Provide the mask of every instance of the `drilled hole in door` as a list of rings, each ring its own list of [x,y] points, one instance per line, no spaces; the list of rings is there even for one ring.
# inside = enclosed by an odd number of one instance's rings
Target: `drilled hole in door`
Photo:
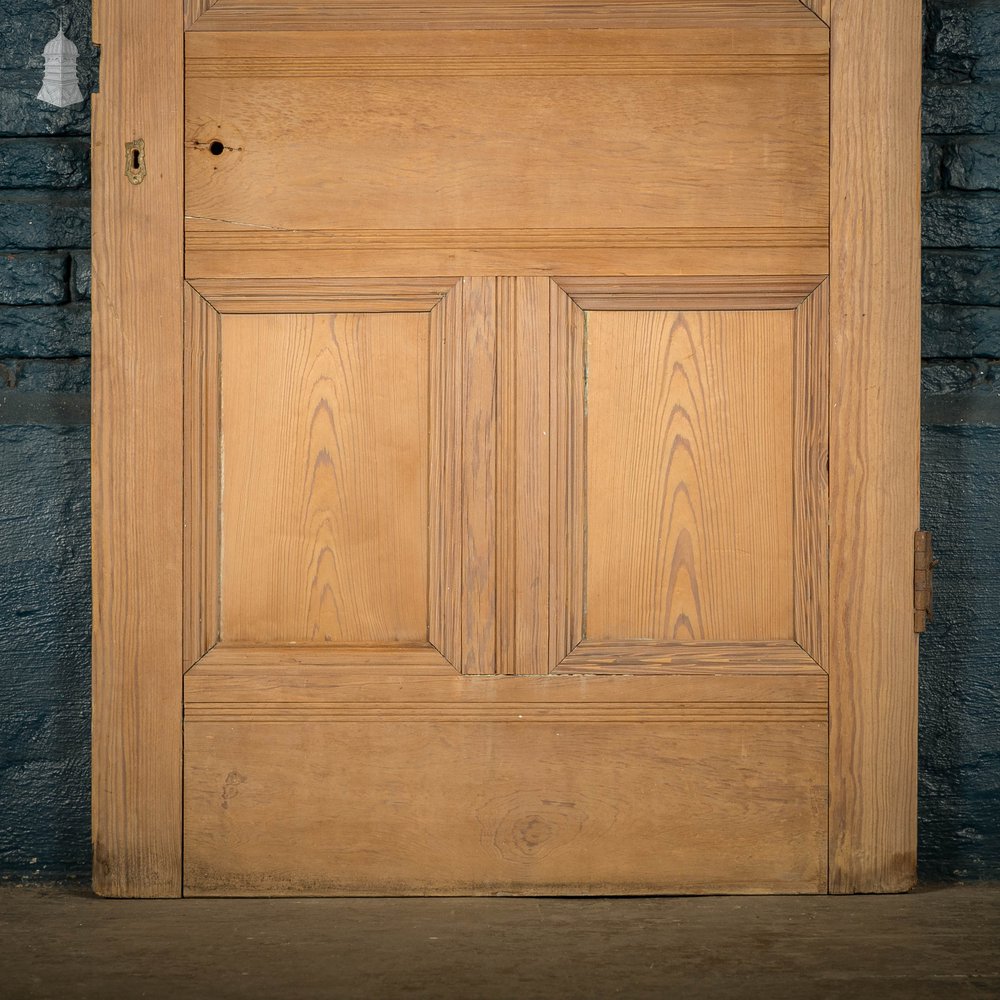
[[[210,142],[209,148],[210,154],[217,156],[222,154],[225,148],[224,144],[218,140]]]

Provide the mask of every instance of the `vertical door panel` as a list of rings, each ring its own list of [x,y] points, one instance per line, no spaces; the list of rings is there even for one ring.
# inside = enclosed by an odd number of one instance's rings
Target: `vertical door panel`
[[[429,319],[427,314],[346,314],[227,316],[221,335],[221,443],[223,488],[221,502],[221,641],[268,643],[406,643],[428,641],[428,587],[427,544],[429,461],[428,390]]]
[[[459,670],[463,651],[478,648],[462,638],[462,559],[473,560],[478,532],[461,530],[469,521],[462,479],[476,476],[463,459],[463,363],[476,364],[480,349],[462,333],[463,287],[452,279],[375,281],[279,282],[202,282],[188,292],[188,460],[187,657],[192,664],[214,649],[233,647],[262,654],[288,646],[342,663],[391,658],[400,665],[436,663]]]
[[[552,327],[553,399],[552,668],[561,672],[664,670],[728,665],[764,669],[818,669],[822,664],[827,568],[827,393],[828,319],[825,292],[814,276],[778,281],[569,278],[556,288]]]
[[[792,526],[792,318],[789,313],[594,312],[587,314],[586,361],[586,637],[597,641],[633,637],[664,641],[793,639]]]

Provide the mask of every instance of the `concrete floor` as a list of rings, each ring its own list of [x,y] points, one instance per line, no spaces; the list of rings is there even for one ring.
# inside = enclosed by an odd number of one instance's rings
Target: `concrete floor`
[[[22,887],[0,884],[0,997],[10,1000],[33,998],[186,998],[296,1000],[303,998],[460,998],[464,1000],[531,1000],[535,998],[828,998],[921,1000],[925,998],[1000,997],[1000,886],[926,888],[905,896],[608,899],[244,900],[116,901],[94,899],[81,889]]]

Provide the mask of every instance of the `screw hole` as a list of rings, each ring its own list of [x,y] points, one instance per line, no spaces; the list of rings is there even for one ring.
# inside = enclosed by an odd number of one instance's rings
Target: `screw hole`
[[[209,149],[210,153],[215,156],[221,155],[224,152],[225,148],[224,144],[218,140],[210,142]]]

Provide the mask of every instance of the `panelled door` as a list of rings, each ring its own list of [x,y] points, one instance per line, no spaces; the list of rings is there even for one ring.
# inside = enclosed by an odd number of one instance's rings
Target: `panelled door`
[[[907,1],[873,14],[852,0],[661,0],[657,2],[371,3],[190,0],[184,19],[155,22],[108,0],[97,40],[115,28],[137,51],[113,62],[94,112],[109,171],[98,182],[98,328],[95,451],[95,881],[109,894],[558,894],[854,891],[905,887],[912,875],[913,640],[907,574],[916,524],[914,370],[884,375],[877,362],[913,311],[912,77],[918,16]],[[157,32],[168,39],[152,84],[129,79]],[[175,239],[160,258],[120,250],[157,227]],[[146,310],[149,341],[122,331],[128,310]],[[127,533],[141,514],[150,534],[146,549]],[[142,413],[126,430],[113,416]]]

